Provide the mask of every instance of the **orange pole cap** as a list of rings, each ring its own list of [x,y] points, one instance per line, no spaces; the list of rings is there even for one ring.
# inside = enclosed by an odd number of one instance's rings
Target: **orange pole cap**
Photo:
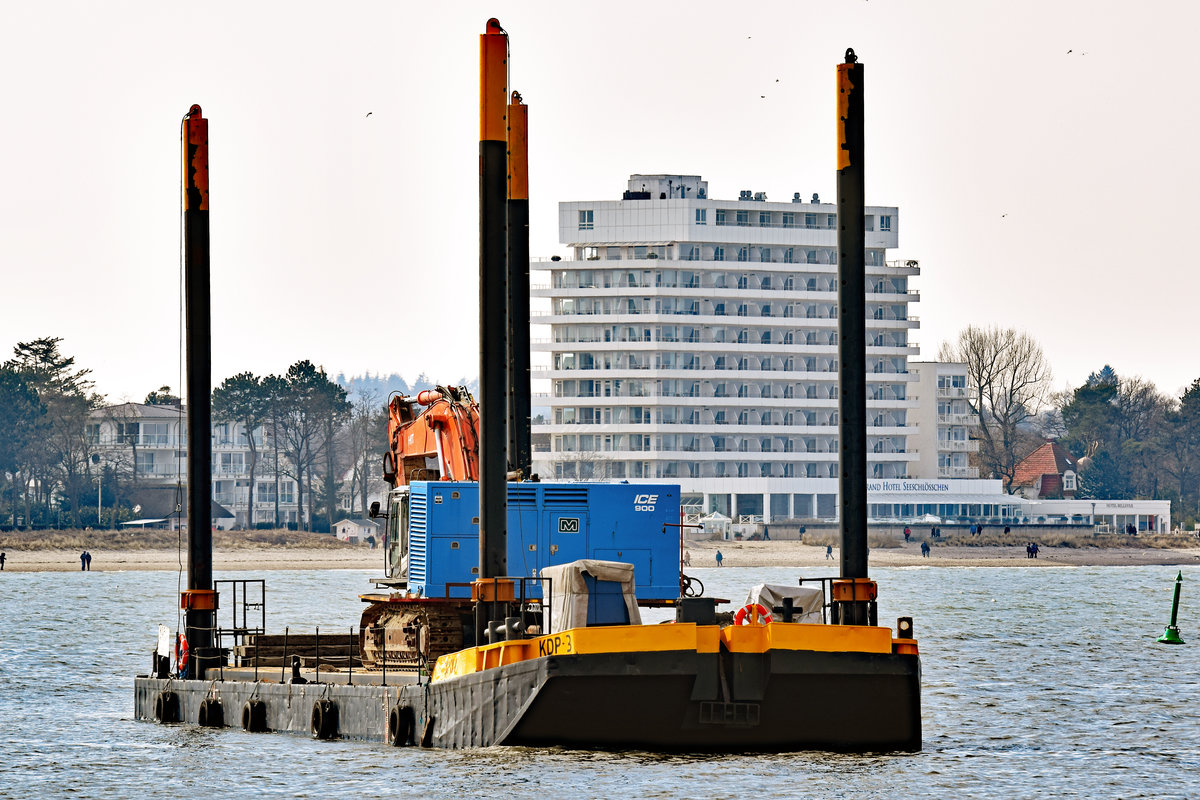
[[[480,141],[506,141],[506,113],[508,100],[507,85],[508,37],[496,18],[488,20],[486,33],[480,36]]]

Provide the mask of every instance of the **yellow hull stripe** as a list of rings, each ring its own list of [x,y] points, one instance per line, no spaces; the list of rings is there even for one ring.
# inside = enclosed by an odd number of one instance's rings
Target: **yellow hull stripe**
[[[882,627],[781,623],[729,627],[701,626],[689,623],[676,624],[576,628],[554,634],[470,648],[440,657],[431,676],[434,682],[534,659],[560,655],[638,652],[691,651],[704,654],[718,653],[722,643],[729,651],[737,653],[764,653],[773,649],[826,652],[891,653],[893,642],[890,629]],[[911,652],[916,653],[916,641],[903,640],[911,644]]]

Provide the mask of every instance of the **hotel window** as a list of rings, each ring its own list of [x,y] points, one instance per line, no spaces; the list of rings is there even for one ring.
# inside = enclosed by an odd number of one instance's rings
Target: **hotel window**
[[[749,226],[749,212],[745,210],[736,210],[736,226]]]
[[[891,225],[892,219],[890,215],[880,215],[880,231],[889,232],[891,231]]]
[[[796,227],[796,215],[793,213],[782,213],[782,226],[785,228],[792,228]]]
[[[771,248],[760,248],[760,262],[772,262],[771,252]]]
[[[726,217],[727,213],[725,209],[717,209],[715,213],[715,225],[722,226],[727,224]]]
[[[724,261],[725,257],[724,248],[719,246],[714,247],[713,254],[713,261]]]
[[[737,258],[738,262],[745,262],[749,261],[749,248],[744,246],[739,248]]]
[[[784,249],[783,263],[795,263],[794,253],[794,249],[789,247]]]
[[[698,247],[694,245],[688,245],[684,260],[693,261],[699,260],[700,256],[700,252]]]
[[[706,225],[706,209],[695,209],[695,225]]]
[[[142,445],[154,445],[165,446],[169,444],[169,425],[166,423],[142,423],[141,430]]]
[[[805,228],[817,228],[817,215],[814,213],[805,213]]]
[[[874,231],[874,215],[864,215],[864,231]]]
[[[770,212],[759,212],[759,225],[763,227],[770,227],[771,223],[771,217]]]
[[[579,218],[578,230],[592,230],[594,227],[594,214],[593,210],[581,210],[578,212]]]

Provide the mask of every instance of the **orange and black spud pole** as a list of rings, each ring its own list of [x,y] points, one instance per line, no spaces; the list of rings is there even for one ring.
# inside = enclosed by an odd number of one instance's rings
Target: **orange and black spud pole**
[[[184,221],[185,254],[187,397],[188,538],[187,591],[181,596],[181,606],[185,612],[185,630],[190,652],[187,676],[203,678],[205,668],[217,664],[213,653],[216,601],[212,583],[211,480],[211,363],[208,124],[199,105],[192,105],[183,121]]]
[[[840,555],[841,577],[858,580],[868,578],[867,550],[866,333],[865,329],[864,114],[863,68],[852,49],[846,49],[845,63],[837,65],[837,151],[839,359],[840,516],[842,545]],[[868,590],[869,600],[861,597],[852,583],[849,601],[842,602],[835,587],[835,604],[840,607],[840,623],[868,624],[868,613],[874,602],[873,587]]]
[[[495,18],[488,20],[486,31],[480,38],[480,143],[479,158],[480,180],[480,264],[479,275],[480,307],[480,543],[479,579],[502,577],[507,573],[506,557],[508,408],[507,285],[507,88],[508,36]]]
[[[508,109],[508,321],[509,343],[509,467],[528,479],[531,469],[531,431],[529,257],[529,217],[527,115],[528,108],[522,101],[520,94],[514,91]]]

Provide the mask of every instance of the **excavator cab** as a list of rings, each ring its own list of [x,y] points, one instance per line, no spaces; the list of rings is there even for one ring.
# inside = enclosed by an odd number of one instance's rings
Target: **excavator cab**
[[[409,493],[407,487],[394,489],[389,496],[389,505],[385,531],[385,573],[388,578],[399,581],[408,581],[408,531]]]

